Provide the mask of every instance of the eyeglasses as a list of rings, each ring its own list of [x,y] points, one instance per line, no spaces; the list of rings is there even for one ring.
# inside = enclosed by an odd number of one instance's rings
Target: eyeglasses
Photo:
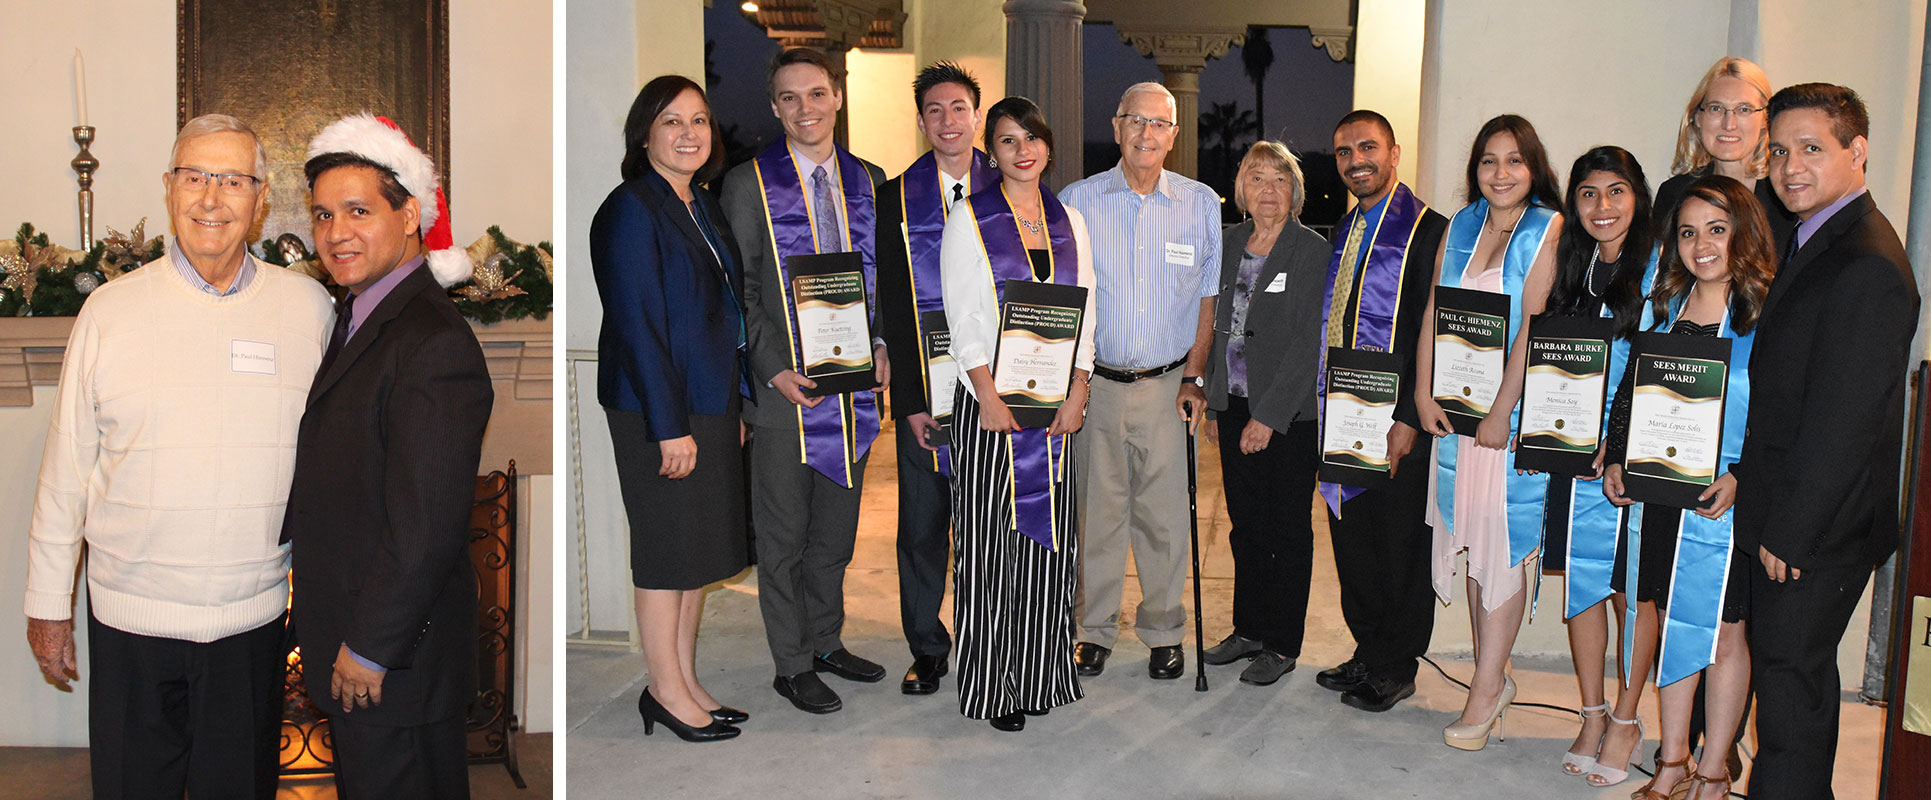
[[[1747,118],[1764,110],[1760,108],[1743,103],[1733,107],[1728,107],[1716,102],[1708,102],[1698,107],[1697,111],[1700,115],[1713,121],[1720,120],[1728,116],[1733,116],[1739,119]]]
[[[1114,119],[1125,120],[1128,126],[1136,130],[1145,129],[1158,133],[1165,133],[1172,130],[1176,127],[1176,123],[1171,121],[1150,118],[1134,114],[1119,114]]]
[[[212,173],[188,167],[178,167],[172,170],[175,179],[185,188],[192,191],[204,191],[211,183],[227,194],[243,194],[252,191],[261,183],[260,179],[250,175],[238,173]]]

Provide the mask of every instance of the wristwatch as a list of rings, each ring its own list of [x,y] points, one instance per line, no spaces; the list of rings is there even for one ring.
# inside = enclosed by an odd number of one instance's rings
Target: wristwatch
[[[1186,376],[1182,378],[1182,383],[1190,384],[1204,389],[1204,376]]]

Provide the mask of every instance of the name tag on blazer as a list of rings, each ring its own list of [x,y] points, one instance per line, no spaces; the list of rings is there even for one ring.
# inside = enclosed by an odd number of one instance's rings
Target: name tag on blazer
[[[1286,286],[1285,273],[1276,274],[1264,290],[1265,293],[1279,293],[1284,291]]]
[[[231,341],[231,370],[236,373],[245,373],[271,375],[277,375],[275,345],[271,343],[236,339]]]

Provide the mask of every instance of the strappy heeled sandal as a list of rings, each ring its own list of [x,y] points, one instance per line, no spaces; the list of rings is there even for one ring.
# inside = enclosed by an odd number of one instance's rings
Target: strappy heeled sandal
[[[1680,782],[1670,796],[1670,800],[1693,800],[1702,796],[1704,787],[1711,785],[1721,785],[1724,791],[1718,797],[1728,797],[1732,784],[1732,778],[1727,774],[1720,777],[1709,777],[1693,771],[1684,781]]]
[[[1598,738],[1595,754],[1579,754],[1572,751],[1565,752],[1560,765],[1565,774],[1583,778],[1596,768],[1602,742],[1609,730],[1605,727],[1603,736]],[[1608,714],[1609,703],[1582,707],[1579,712],[1579,718],[1583,720],[1603,718]]]
[[[1649,781],[1631,795],[1632,800],[1671,800],[1678,797],[1676,790],[1689,782],[1692,773],[1686,771],[1685,776],[1669,787],[1667,791],[1657,787],[1657,778],[1653,775]],[[1690,756],[1686,755],[1677,761],[1672,762],[1661,759],[1660,754],[1656,761],[1656,774],[1659,775],[1664,769],[1677,768],[1687,768],[1691,761]]]
[[[1608,718],[1613,725],[1633,726],[1637,728],[1638,739],[1631,747],[1623,762],[1613,767],[1600,761],[1601,754],[1599,745],[1598,762],[1584,777],[1590,785],[1601,788],[1617,785],[1628,779],[1627,767],[1638,762],[1637,756],[1645,736],[1644,727],[1640,716],[1632,719],[1624,719],[1609,713]],[[1605,731],[1604,743],[1609,732]]]

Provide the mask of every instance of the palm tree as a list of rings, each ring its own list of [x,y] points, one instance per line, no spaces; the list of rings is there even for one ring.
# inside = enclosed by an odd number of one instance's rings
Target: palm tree
[[[1254,128],[1256,123],[1253,112],[1239,108],[1235,102],[1212,103],[1208,109],[1199,115],[1199,123],[1202,142],[1215,141],[1214,147],[1224,154],[1233,151],[1242,136]]]
[[[1259,138],[1266,139],[1264,104],[1264,80],[1275,59],[1275,54],[1268,39],[1267,30],[1263,25],[1249,25],[1240,51],[1244,72],[1254,84],[1255,94],[1255,130]]]

